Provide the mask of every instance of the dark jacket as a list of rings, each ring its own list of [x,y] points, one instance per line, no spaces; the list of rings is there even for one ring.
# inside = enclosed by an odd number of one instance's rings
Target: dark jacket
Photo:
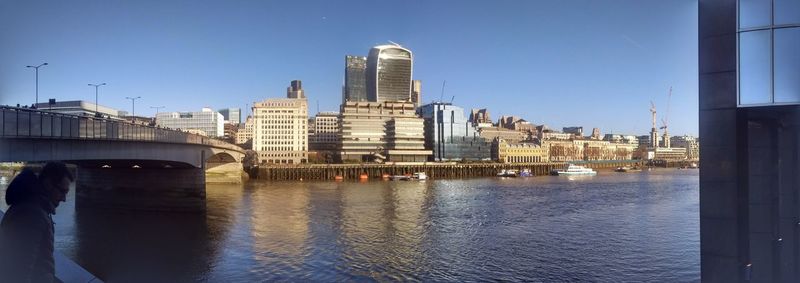
[[[10,206],[0,224],[0,282],[54,282],[55,267],[54,262],[54,225],[52,218],[55,208],[35,174],[30,170],[26,169],[16,176],[6,190],[6,201]]]

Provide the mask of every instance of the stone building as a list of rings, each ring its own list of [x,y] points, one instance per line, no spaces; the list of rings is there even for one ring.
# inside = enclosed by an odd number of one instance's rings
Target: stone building
[[[308,109],[307,101],[304,97],[298,81],[294,81],[286,95],[299,98],[269,98],[253,105],[254,125],[252,149],[258,152],[259,163],[290,164],[305,163],[308,159]]]
[[[492,159],[504,163],[542,163],[549,162],[549,153],[547,147],[543,147],[534,143],[510,143],[500,138],[496,138],[492,143]]]

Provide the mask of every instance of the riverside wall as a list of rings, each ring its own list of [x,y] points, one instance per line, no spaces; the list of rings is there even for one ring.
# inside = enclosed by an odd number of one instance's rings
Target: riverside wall
[[[481,177],[493,177],[502,169],[513,169],[517,170],[528,169],[536,176],[547,175],[554,169],[563,168],[566,163],[516,163],[510,164],[498,163],[421,163],[419,164],[315,164],[272,166],[253,168],[249,171],[251,176],[261,180],[281,181],[286,180],[334,180],[337,175],[346,180],[358,180],[361,173],[366,173],[370,179],[380,179],[384,174],[393,175],[410,174],[416,172],[424,172],[431,178],[435,179]],[[599,162],[575,163],[577,164],[595,169],[614,168],[624,166],[643,166],[641,161],[604,161]]]

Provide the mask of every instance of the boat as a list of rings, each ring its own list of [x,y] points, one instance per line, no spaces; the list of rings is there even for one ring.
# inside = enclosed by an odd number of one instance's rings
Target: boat
[[[569,176],[574,175],[595,175],[598,173],[592,169],[577,165],[572,164],[568,164],[565,168],[552,170],[551,173],[553,175],[565,175]]]
[[[517,177],[518,175],[517,170],[511,169],[503,169],[496,175],[499,177]]]
[[[630,167],[624,166],[622,167],[618,167],[613,171],[618,172],[626,173],[629,172],[641,172],[642,170],[641,168],[637,167]]]
[[[369,178],[368,174],[367,173],[363,173],[359,175],[359,179],[362,180],[368,180]]]
[[[524,168],[526,169],[522,169],[519,174],[520,177],[532,177],[533,175],[530,169]]]
[[[411,175],[407,174],[405,175],[394,175],[389,177],[390,180],[398,181],[399,180],[409,180],[411,179]]]
[[[428,178],[425,172],[417,172],[412,175],[412,179],[419,180],[426,180]]]
[[[343,176],[339,175],[336,175],[334,178],[335,181],[343,181],[344,177],[343,179]]]

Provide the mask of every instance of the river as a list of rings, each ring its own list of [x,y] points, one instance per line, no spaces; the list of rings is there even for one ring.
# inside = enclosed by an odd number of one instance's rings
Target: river
[[[56,223],[56,248],[107,282],[168,282],[201,281],[220,282],[293,281],[475,281],[488,279],[518,281],[650,281],[677,282],[700,281],[698,170],[661,169],[641,173],[602,172],[594,177],[487,178],[398,182],[387,181],[351,182],[281,182],[251,181],[243,185],[207,185],[207,213],[176,213],[75,209],[74,188],[53,218]]]

